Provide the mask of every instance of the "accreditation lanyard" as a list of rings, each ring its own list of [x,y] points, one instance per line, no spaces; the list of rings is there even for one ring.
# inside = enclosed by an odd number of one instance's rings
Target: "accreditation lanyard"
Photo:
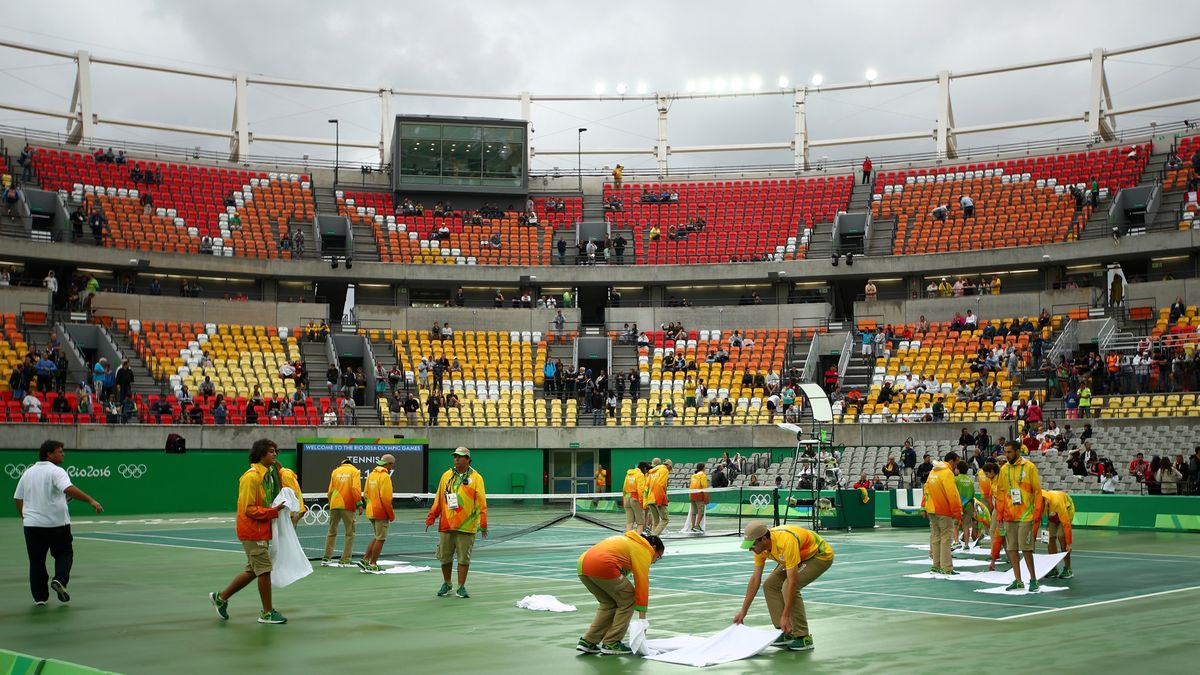
[[[459,510],[460,506],[457,492],[459,487],[465,484],[469,484],[469,477],[472,470],[468,468],[467,473],[459,475],[457,471],[453,471],[452,475],[447,484],[445,497],[446,499],[447,508],[453,510]]]
[[[1012,479],[1012,464],[1006,466],[1006,477],[1008,485],[1011,503],[1015,506],[1022,505],[1022,500],[1020,486],[1025,477],[1025,471],[1024,462],[1022,462],[1018,479],[1015,488]]]

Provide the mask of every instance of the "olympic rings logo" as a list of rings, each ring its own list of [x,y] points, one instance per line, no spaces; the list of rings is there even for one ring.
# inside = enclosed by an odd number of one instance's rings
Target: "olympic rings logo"
[[[130,479],[134,479],[142,477],[148,470],[147,466],[144,464],[120,464],[118,467],[118,472],[123,478]]]
[[[308,508],[302,516],[300,522],[309,525],[320,525],[329,523],[330,515],[326,504],[317,503],[308,507]]]
[[[757,508],[763,508],[767,506],[771,503],[771,495],[764,493],[758,493],[753,495],[748,499],[751,505]]]
[[[7,464],[4,470],[10,479],[19,479],[23,472],[28,468],[27,465],[19,464]]]

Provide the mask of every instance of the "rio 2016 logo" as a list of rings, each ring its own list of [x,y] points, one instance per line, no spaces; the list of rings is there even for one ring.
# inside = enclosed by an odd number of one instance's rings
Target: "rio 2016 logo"
[[[108,478],[114,476],[110,466],[104,466],[100,467],[88,465],[86,466],[69,466],[64,469],[71,478]],[[144,464],[119,464],[117,468],[117,475],[127,479],[135,479],[143,477],[148,471],[148,467]],[[28,466],[23,464],[7,464],[4,468],[4,474],[15,480],[20,478]]]

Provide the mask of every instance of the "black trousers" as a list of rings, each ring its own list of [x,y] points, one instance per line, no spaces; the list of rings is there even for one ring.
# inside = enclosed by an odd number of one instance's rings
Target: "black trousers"
[[[25,527],[24,532],[30,567],[29,577],[32,596],[35,601],[45,601],[49,599],[49,577],[46,570],[46,556],[48,552],[54,559],[54,577],[65,586],[69,584],[69,579],[73,561],[72,535],[69,524],[58,527]]]

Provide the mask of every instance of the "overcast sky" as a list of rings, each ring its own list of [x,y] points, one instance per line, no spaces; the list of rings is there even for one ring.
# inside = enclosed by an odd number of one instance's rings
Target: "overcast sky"
[[[1179,0],[1128,2],[802,2],[494,2],[270,2],[127,0],[120,2],[72,1],[9,3],[0,31],[3,40],[215,72],[262,74],[290,79],[398,89],[500,93],[593,93],[596,85],[646,82],[650,91],[683,91],[688,81],[759,77],[771,89],[782,74],[798,85],[820,72],[826,84],[860,80],[873,67],[881,80],[1018,63],[1144,43],[1186,34],[1197,5]],[[105,116],[228,129],[232,122],[233,88],[229,83],[94,65],[93,84],[96,111]],[[1087,109],[1089,66],[1085,63],[955,82],[952,93],[957,125],[1075,113]],[[645,148],[647,153],[585,157],[587,165],[650,166],[657,125],[653,102],[578,103],[549,102],[532,107],[532,146],[543,149],[574,149],[577,127],[588,127],[584,147]],[[248,102],[252,133],[332,138],[329,117],[339,118],[342,140],[376,143],[381,111],[378,96],[252,86]],[[810,95],[808,128],[813,140],[934,129],[936,85],[919,85]],[[789,96],[677,103],[669,111],[669,139],[674,146],[791,141],[793,122]],[[1200,78],[1200,42],[1110,59],[1108,74],[1115,107],[1196,94]],[[66,110],[76,69],[70,61],[0,48],[0,101]],[[518,103],[395,97],[392,113],[520,117]],[[960,148],[1082,135],[1083,125],[1067,124],[961,137]],[[201,136],[100,125],[98,137],[222,149],[228,142]],[[672,167],[790,162],[786,152],[672,155]],[[933,151],[932,140],[815,149],[812,159]],[[1124,116],[1118,126],[1128,128],[1200,116],[1200,105]],[[332,157],[332,148],[258,142],[251,151],[259,155]],[[62,131],[65,123],[0,109],[0,125]],[[533,169],[575,165],[575,157],[539,156]],[[378,161],[377,152],[343,150],[343,161]]]

